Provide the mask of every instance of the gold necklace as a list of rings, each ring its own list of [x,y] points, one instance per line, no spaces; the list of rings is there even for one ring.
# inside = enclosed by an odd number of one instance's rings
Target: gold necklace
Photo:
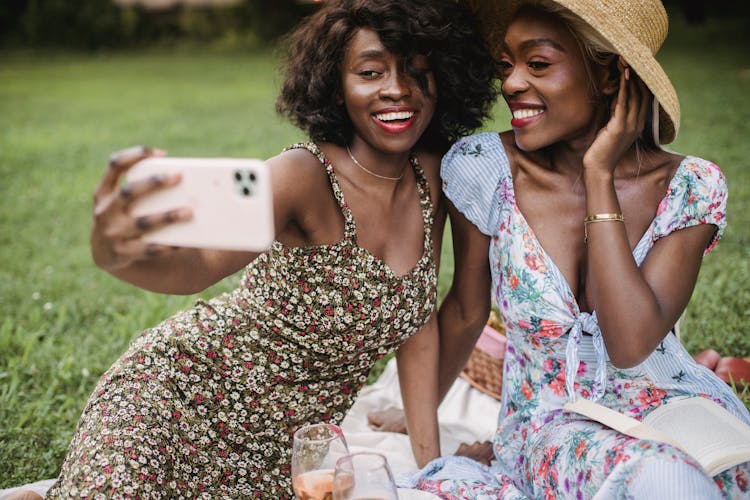
[[[380,175],[376,173],[371,171],[363,166],[353,155],[348,145],[346,149],[349,156],[353,163],[360,168],[369,174],[375,177],[386,180],[394,181],[398,181],[402,179],[406,171],[405,166],[400,176],[396,177],[391,177]]]

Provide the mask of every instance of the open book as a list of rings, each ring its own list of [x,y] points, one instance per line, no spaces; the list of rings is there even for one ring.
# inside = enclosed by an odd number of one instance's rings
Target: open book
[[[641,439],[654,440],[667,443],[679,448],[691,456],[713,477],[717,474],[733,466],[750,460],[750,426],[743,422],[719,405],[705,398],[699,397],[689,397],[672,400],[649,413],[642,422],[594,402],[579,397],[574,403],[567,402],[563,408],[568,411],[578,413],[620,432]]]

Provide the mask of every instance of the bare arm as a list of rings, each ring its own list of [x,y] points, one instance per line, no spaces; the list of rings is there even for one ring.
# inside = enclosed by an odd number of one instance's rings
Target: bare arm
[[[439,310],[440,351],[439,374],[439,401],[445,396],[467,361],[476,342],[488,318],[490,307],[490,290],[491,280],[488,257],[489,247],[489,237],[483,234],[454,207],[452,203],[448,202],[448,211],[450,216],[453,242],[455,265],[453,281],[450,289]]]
[[[638,267],[632,255],[625,226],[622,222],[601,222],[588,225],[586,289],[595,310],[610,359],[616,366],[627,367],[640,363],[654,350],[678,319],[688,302],[695,285],[704,251],[716,229],[714,225],[701,225],[678,231],[657,241],[642,266]],[[620,88],[611,120],[600,132],[584,158],[584,175],[587,214],[620,213],[621,209],[614,184],[614,168],[626,152],[632,152],[633,143],[644,126],[650,95],[637,77],[630,77],[626,68],[620,80]]]
[[[149,156],[164,155],[160,151],[136,146],[114,154],[94,194],[93,224],[90,239],[92,257],[98,266],[122,280],[151,291],[176,294],[189,294],[198,292],[240,269],[258,255],[248,252],[172,247],[147,243],[141,238],[146,232],[176,222],[189,219],[191,215],[189,209],[179,209],[143,217],[132,217],[129,208],[135,199],[162,189],[167,189],[180,181],[179,176],[155,176],[149,179],[120,186],[125,173],[140,160]],[[288,163],[277,157],[268,161],[278,166],[272,177],[276,234],[291,220],[293,208],[285,185],[289,182]]]
[[[399,379],[403,402],[407,429],[415,459],[419,468],[440,455],[439,429],[437,416],[438,400],[438,374],[439,340],[436,314],[433,314],[428,321],[420,330],[401,345],[396,354]]]
[[[419,468],[440,455],[439,426],[437,416],[437,410],[439,405],[438,392],[438,365],[440,353],[437,312],[434,312],[425,325],[399,348],[396,357],[406,425],[415,459]],[[445,200],[440,188],[440,180],[438,174],[439,157],[421,153],[420,158],[430,185],[434,209],[432,236],[433,257],[438,275],[446,215]]]
[[[616,366],[629,367],[640,363],[654,350],[677,321],[687,305],[696,283],[703,253],[716,230],[716,226],[704,224],[677,231],[657,241],[640,269],[636,264],[631,253],[624,225],[620,223],[598,223],[589,228],[588,253],[588,274],[587,285],[610,359]]]

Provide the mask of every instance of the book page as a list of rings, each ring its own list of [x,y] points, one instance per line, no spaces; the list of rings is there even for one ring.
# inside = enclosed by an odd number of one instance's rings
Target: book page
[[[682,449],[697,459],[710,475],[714,475],[734,465],[750,460],[750,427],[716,403],[700,397],[694,397],[671,401],[656,409],[643,419],[643,423],[655,428],[680,443]]]
[[[647,439],[667,443],[681,449],[694,458],[712,476],[740,463],[750,460],[750,427],[717,404],[704,398],[696,397],[673,400],[651,412],[642,422],[594,402],[579,398],[573,403],[565,403],[564,409],[583,415],[622,433],[641,439]]]

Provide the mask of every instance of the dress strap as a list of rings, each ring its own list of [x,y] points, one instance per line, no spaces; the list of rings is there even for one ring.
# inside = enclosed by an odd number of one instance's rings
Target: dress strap
[[[424,254],[431,254],[433,250],[432,237],[433,213],[433,209],[430,189],[422,168],[416,156],[412,153],[410,156],[410,162],[415,174],[418,193],[420,200],[420,205],[422,212],[424,231]]]
[[[347,241],[356,241],[356,226],[352,212],[344,198],[343,192],[334,171],[334,167],[325,154],[318,145],[312,142],[307,141],[295,143],[283,149],[285,151],[296,149],[306,149],[316,157],[323,165],[326,171],[336,200],[341,210],[345,220],[344,237]]]
[[[590,397],[590,401],[596,401],[603,396],[606,385],[606,367],[607,359],[606,350],[596,316],[595,311],[591,314],[584,312],[578,315],[568,334],[568,340],[566,348],[566,392],[569,400],[572,404],[576,400],[575,385],[579,364],[578,348],[584,331],[590,333],[597,358],[597,366]]]

